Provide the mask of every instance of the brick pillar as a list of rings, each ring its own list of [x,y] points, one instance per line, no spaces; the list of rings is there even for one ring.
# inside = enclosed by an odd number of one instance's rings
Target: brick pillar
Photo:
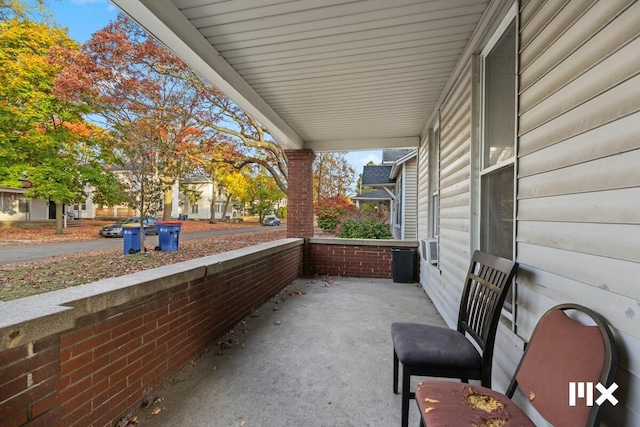
[[[304,238],[313,237],[314,233],[313,220],[313,163],[315,155],[312,150],[305,149],[303,150],[284,150],[288,160],[288,174],[287,237],[300,238]]]

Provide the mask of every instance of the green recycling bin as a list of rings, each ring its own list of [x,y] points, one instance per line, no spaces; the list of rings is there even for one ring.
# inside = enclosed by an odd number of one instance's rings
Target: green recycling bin
[[[179,237],[182,223],[178,221],[166,221],[164,222],[157,222],[156,227],[158,234],[159,246],[155,249],[166,252],[174,252],[178,250],[179,246]]]
[[[123,254],[132,254],[139,253],[141,249],[141,243],[140,228],[139,224],[125,224],[122,226],[123,240]]]

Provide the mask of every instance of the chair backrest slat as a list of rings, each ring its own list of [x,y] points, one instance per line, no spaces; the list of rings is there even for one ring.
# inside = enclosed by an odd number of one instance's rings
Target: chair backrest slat
[[[461,301],[457,327],[458,331],[468,334],[483,351],[483,385],[490,385],[491,367],[491,362],[496,331],[501,309],[517,269],[517,263],[506,259],[479,251],[474,251],[467,275]]]

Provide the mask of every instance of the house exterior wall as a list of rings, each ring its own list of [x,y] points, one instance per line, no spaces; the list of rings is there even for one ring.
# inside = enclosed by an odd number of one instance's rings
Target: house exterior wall
[[[30,216],[30,220],[39,220],[48,219],[48,207],[47,202],[43,200],[31,199],[30,204],[30,210],[31,208]]]
[[[214,191],[218,191],[218,187],[210,182],[202,183],[188,183],[186,184],[190,190],[194,190],[200,192],[200,196],[195,204],[189,202],[187,198],[182,195],[180,197],[183,203],[180,213],[187,214],[189,219],[196,219],[207,220],[211,218],[211,201]],[[222,219],[226,216],[233,217],[233,205],[230,201],[226,213],[223,213],[226,198],[224,190],[221,195],[216,194],[215,215],[215,219]],[[193,207],[194,205],[198,206],[195,213]]]
[[[392,202],[394,208],[392,212],[393,214],[391,220],[391,227],[392,237],[399,240],[402,239],[402,230],[404,219],[404,201],[405,197],[404,190],[404,176],[401,172],[396,179],[396,182],[393,191],[396,198]]]
[[[620,351],[616,396],[620,401],[617,406],[605,408],[605,424],[620,426],[640,424],[640,288],[636,284],[640,269],[640,152],[640,29],[640,3],[622,0],[585,2],[574,0],[566,2],[532,0],[519,3],[519,74],[517,108],[515,256],[520,265],[516,283],[516,307],[513,322],[505,321],[499,329],[494,360],[494,387],[504,390],[537,321],[547,309],[558,303],[571,302],[585,305],[601,313],[615,329]],[[440,105],[440,257],[438,266],[431,266],[421,259],[421,282],[449,325],[455,324],[464,274],[471,252],[477,245],[475,181],[477,177],[478,74],[475,57],[462,58],[465,67]],[[428,194],[428,140],[426,136],[420,145],[419,202],[420,239],[426,238],[429,223]],[[489,36],[498,19],[497,15],[483,31]],[[484,47],[481,41],[475,48],[476,54]]]
[[[429,185],[429,176],[431,172],[429,169],[429,139],[427,135],[421,141],[418,149],[417,162],[417,199],[416,203],[417,207],[417,239],[421,241],[429,238],[429,205],[431,199]],[[422,246],[420,246],[420,253],[422,260],[426,255],[423,251]],[[421,278],[420,283],[427,282]]]
[[[31,221],[48,219],[48,208],[47,201],[28,198],[28,212],[22,212],[19,207],[19,199],[24,198],[24,194],[22,190],[10,189],[0,189],[0,221],[11,222]]]
[[[404,162],[400,167],[400,172],[397,174],[394,194],[398,195],[401,194],[401,200],[395,201],[396,207],[393,211],[392,226],[392,235],[394,239],[405,240],[417,240],[417,156]],[[401,213],[401,219],[399,223],[396,212],[398,208],[398,203],[401,203],[400,209]]]
[[[449,95],[440,107],[440,143],[438,149],[440,153],[440,169],[439,180],[440,196],[439,257],[437,266],[430,264],[421,256],[421,283],[448,324],[455,325],[463,283],[468,267],[471,251],[470,221],[471,209],[470,201],[471,187],[471,113],[472,109],[471,94],[472,68],[470,57],[458,80]],[[430,193],[429,195],[428,147],[429,141],[427,137],[421,145],[420,151],[424,159],[422,166],[427,172],[421,171],[419,187],[422,195],[427,200],[420,200],[420,239],[428,239]]]
[[[404,205],[403,232],[401,238],[407,240],[417,240],[417,158],[415,157],[406,162],[403,166],[404,184],[404,194],[405,192]]]

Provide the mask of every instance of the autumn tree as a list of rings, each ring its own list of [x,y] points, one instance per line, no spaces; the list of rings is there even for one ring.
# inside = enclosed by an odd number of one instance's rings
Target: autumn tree
[[[47,9],[46,11],[47,1],[45,0],[38,0],[27,2],[20,0],[0,0],[0,20],[4,20],[17,19],[21,20],[28,19],[34,19],[37,17],[43,17],[47,15]]]
[[[257,169],[251,177],[247,191],[251,206],[250,209],[251,214],[258,215],[261,224],[265,216],[273,212],[275,206],[278,201],[285,197],[284,193],[279,187],[273,177],[262,169]]]
[[[110,136],[102,129],[82,120],[83,109],[59,99],[53,92],[54,81],[61,69],[58,53],[60,46],[67,51],[77,50],[77,44],[67,36],[66,31],[44,22],[38,23],[26,18],[17,17],[0,22],[0,128],[0,184],[10,186],[20,186],[20,179],[27,178],[32,185],[26,192],[26,196],[47,199],[56,204],[56,233],[62,234],[63,204],[77,203],[86,200],[88,185],[93,186],[93,198],[96,203],[118,201],[122,195],[116,179],[104,167],[104,160],[113,158],[111,151],[103,149]]]
[[[163,219],[170,219],[172,207],[172,188],[178,178],[193,168],[192,160],[198,153],[197,147],[201,138],[208,138],[195,118],[204,113],[203,85],[201,79],[184,63],[128,18],[120,15],[118,19],[94,34],[79,52],[67,51],[67,66],[56,81],[57,94],[92,111],[95,119],[113,132],[125,147],[137,142],[146,148],[145,156],[152,152],[156,157],[155,163],[162,186],[164,201]]]
[[[69,64],[57,81],[58,92],[67,99],[91,109],[100,117],[106,127],[125,140],[130,137],[126,132],[130,123],[141,121],[155,124],[147,138],[153,142],[158,159],[164,194],[164,219],[168,219],[171,213],[172,196],[171,191],[176,180],[207,162],[212,169],[214,163],[224,163],[236,169],[257,165],[270,173],[279,187],[286,192],[287,166],[283,151],[269,135],[264,127],[213,87],[205,82],[183,62],[132,21],[121,14],[117,20],[98,32],[84,45],[79,53],[71,51],[68,55]],[[199,156],[208,155],[202,148],[205,143],[217,140],[220,134],[227,135],[235,147],[232,154],[199,160]]]
[[[246,167],[239,170],[235,169],[228,172],[222,177],[221,182],[225,189],[226,199],[225,201],[224,212],[227,211],[229,203],[233,200],[241,203],[243,206],[249,202],[250,196],[251,178]]]
[[[357,212],[357,208],[349,198],[343,195],[338,195],[333,197],[321,197],[319,201],[314,206],[314,214],[316,215],[318,226],[327,232],[332,233],[335,231],[344,216],[348,214],[353,214]]]
[[[287,182],[288,178],[288,165],[284,151],[268,132],[265,127],[221,93],[214,90],[205,92],[208,113],[199,117],[202,125],[228,137],[227,141],[236,142],[235,149],[232,156],[224,157],[218,160],[228,163],[238,170],[248,166],[256,166],[264,169],[270,174],[281,191],[286,194],[288,190]]]
[[[317,153],[314,161],[313,168],[314,200],[316,203],[323,198],[332,198],[352,194],[356,173],[354,169],[348,162],[344,153]]]

